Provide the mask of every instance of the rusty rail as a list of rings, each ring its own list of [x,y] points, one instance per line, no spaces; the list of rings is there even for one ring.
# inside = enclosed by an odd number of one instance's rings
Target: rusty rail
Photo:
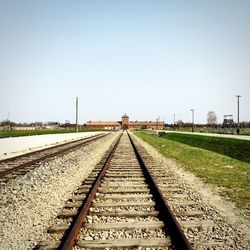
[[[176,249],[187,250],[191,250],[192,248],[174,216],[156,183],[150,173],[145,164],[132,139],[129,134],[130,140],[137,158],[142,168],[151,190],[155,198],[157,206],[160,212],[160,216],[164,223],[167,230]],[[82,226],[88,214],[94,198],[99,187],[105,175],[108,168],[109,164],[118,145],[122,134],[121,134],[117,140],[105,162],[101,170],[89,192],[88,192],[84,201],[74,221],[68,230],[65,234],[62,240],[58,249],[64,250],[68,250],[73,249]]]
[[[97,177],[92,187],[88,193],[87,194],[84,202],[81,208],[80,209],[75,221],[72,224],[67,233],[67,235],[62,241],[58,249],[67,250],[72,249],[74,245],[83,223],[86,218],[87,215],[92,204],[92,202],[103,178],[106,173],[106,171],[112,158],[115,151],[120,141],[120,139],[122,135],[122,133],[121,133],[118,138],[109,155],[105,162],[101,171]]]
[[[135,153],[140,164],[142,168],[151,190],[156,200],[156,203],[160,212],[160,215],[165,225],[165,227],[169,229],[170,236],[172,241],[177,249],[186,250],[191,250],[193,249],[190,244],[185,235],[169,206],[161,191],[150,172],[143,160],[143,159],[140,153],[136,147],[134,142],[128,132],[128,134],[129,138],[133,147]]]
[[[55,156],[64,153],[69,150],[82,146],[90,142],[94,141],[103,137],[107,135],[108,134],[103,134],[95,136],[81,139],[69,142],[63,144],[57,145],[53,147],[47,148],[21,155],[6,159],[0,161],[0,165],[2,163],[6,163],[26,157],[37,154],[37,153],[41,153],[65,146],[76,142],[80,143],[63,149],[53,153],[45,155],[34,160],[29,161],[21,164],[12,168],[3,171],[2,172],[0,168],[0,177],[2,177],[13,172],[18,171],[18,170],[32,165],[46,159],[47,158]]]

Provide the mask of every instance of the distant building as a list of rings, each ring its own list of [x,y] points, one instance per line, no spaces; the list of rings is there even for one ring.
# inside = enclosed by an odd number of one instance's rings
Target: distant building
[[[234,115],[224,115],[223,126],[226,127],[232,127],[234,125],[233,116]]]
[[[121,121],[89,121],[85,123],[86,128],[91,129],[129,129],[133,128],[142,129],[163,129],[165,125],[164,122],[158,121],[129,121],[129,118],[125,113],[122,117]]]
[[[86,121],[85,127],[88,129],[121,129],[121,124],[119,122],[115,121],[88,121],[87,123]]]
[[[65,123],[63,124],[62,124],[58,127],[63,128],[68,128],[66,129],[72,128],[76,128],[76,124]]]

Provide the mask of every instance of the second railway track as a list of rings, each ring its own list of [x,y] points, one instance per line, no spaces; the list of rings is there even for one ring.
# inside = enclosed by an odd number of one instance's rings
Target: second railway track
[[[132,140],[127,133],[123,133],[104,158],[96,167],[71,199],[67,202],[63,211],[58,217],[57,223],[50,228],[48,241],[40,243],[36,248],[43,249],[49,249],[53,248],[66,249],[105,249],[138,249],[138,247],[150,249],[192,249],[180,227],[165,201],[161,192],[143,161]]]
[[[51,157],[69,152],[87,144],[91,142],[100,139],[108,134],[100,134],[93,136],[76,140],[51,147],[36,151],[13,157],[8,159],[0,160],[0,183],[3,183],[14,177],[18,175],[24,174],[38,166],[38,163]]]

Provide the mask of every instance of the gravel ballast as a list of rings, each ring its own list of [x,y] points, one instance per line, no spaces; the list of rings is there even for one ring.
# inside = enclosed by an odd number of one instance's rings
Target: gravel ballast
[[[82,148],[60,157],[56,157],[45,163],[41,163],[39,167],[23,176],[19,176],[9,181],[5,186],[1,186],[0,195],[1,199],[0,208],[0,249],[29,249],[35,246],[38,242],[42,240],[48,229],[52,224],[54,219],[63,207],[65,203],[72,195],[74,191],[90,173],[95,166],[101,159],[108,148],[118,135],[118,133],[113,133]]]
[[[18,137],[0,138],[0,159],[5,159],[19,155],[54,146],[75,140],[81,139],[85,138],[104,133],[105,132],[80,132],[78,133],[53,134],[42,135],[22,136]]]
[[[184,230],[189,240],[194,243],[194,249],[208,249],[198,245],[204,241],[222,241],[232,242],[232,247],[224,245],[214,249],[249,249],[250,245],[249,236],[249,221],[247,221],[247,217],[244,216],[245,212],[236,208],[234,204],[220,196],[216,191],[216,188],[207,184],[191,173],[183,169],[175,160],[164,157],[153,147],[136,136],[135,137],[137,142],[144,147],[144,148],[165,171],[168,176],[171,176],[175,186],[179,186],[182,193],[185,193],[194,200],[197,204],[195,208],[203,212],[201,219],[211,220],[213,222],[214,226],[207,230],[194,229],[188,230]],[[170,206],[176,210],[179,209],[179,206]],[[186,220],[186,218],[180,216],[179,220]]]

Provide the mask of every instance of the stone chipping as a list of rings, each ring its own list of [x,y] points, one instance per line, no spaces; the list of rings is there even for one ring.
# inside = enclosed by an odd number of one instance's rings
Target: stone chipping
[[[0,249],[29,249],[34,247],[38,242],[43,240],[48,228],[52,225],[54,219],[62,209],[65,203],[72,195],[75,190],[80,186],[84,179],[88,176],[95,166],[101,159],[111,144],[119,134],[117,133],[111,133],[111,134],[97,141],[91,143],[86,146],[64,155],[55,157],[46,162],[40,163],[40,166],[26,174],[10,180],[4,185],[0,187],[0,195],[1,199],[0,206]]]
[[[198,220],[205,219],[211,221],[214,225],[206,230],[202,230],[202,228],[188,228],[184,229],[185,234],[192,244],[195,249],[250,249],[249,226],[249,222],[246,217],[244,217],[245,212],[237,209],[232,202],[224,200],[223,198],[216,193],[216,189],[204,183],[197,177],[182,168],[177,162],[172,159],[167,158],[163,156],[153,147],[136,136],[133,135],[139,145],[141,145],[165,171],[175,182],[175,186],[179,186],[182,190],[182,192],[188,194],[189,197],[196,201],[198,205],[194,209],[199,209],[204,212],[202,216],[195,219]],[[203,246],[199,243],[207,242],[208,241],[214,241],[222,244],[214,248],[207,246]],[[170,207],[176,211],[182,211],[187,210],[187,208],[173,205],[173,207],[170,202]],[[181,216],[176,218],[183,221],[191,219]],[[229,244],[224,245],[224,241]]]
[[[0,186],[0,249],[29,249],[34,247],[37,243],[46,239],[47,235],[47,229],[55,223],[61,220],[56,217],[62,209],[66,202],[98,163],[118,134],[114,133],[73,152],[63,156],[54,158],[48,162],[40,164],[38,168],[24,175],[11,180],[4,186]],[[153,147],[136,137],[136,139],[146,150],[161,166],[166,167],[168,173],[172,174],[175,185],[179,185],[189,196],[200,204],[199,208],[205,213],[196,220],[205,219],[212,220],[216,226],[206,231],[196,228],[191,228],[185,231],[188,238],[193,242],[198,242],[203,239],[205,240],[213,238],[213,240],[221,240],[223,236],[231,239],[235,249],[249,249],[250,245],[247,238],[247,224],[244,219],[239,217],[236,211],[231,210],[226,214],[222,212],[224,208],[220,210],[220,204],[215,205],[211,199],[208,199],[207,194],[218,198],[216,195],[211,193],[211,187],[204,186],[199,179],[182,169],[175,161],[166,158],[159,154]],[[127,236],[124,231],[102,231],[98,236],[88,229],[82,229],[82,233],[88,240],[97,238],[97,239],[133,237],[163,237],[162,230],[154,231],[135,231],[127,232]],[[104,217],[88,216],[88,222],[98,222],[114,221],[113,217]],[[196,210],[196,206],[187,208],[173,205],[176,211]],[[98,211],[107,211],[111,208],[91,208],[91,210]],[[239,220],[233,224],[231,216],[235,216]],[[233,249],[222,245],[221,247],[212,249]],[[137,210],[136,207],[128,207],[124,210]],[[189,220],[190,218],[182,216],[177,219],[185,220]],[[194,249],[203,249],[205,248],[196,244]],[[125,209],[117,207],[117,209],[122,211]],[[214,230],[215,234],[211,234],[211,230]],[[59,235],[53,239],[58,240]]]

